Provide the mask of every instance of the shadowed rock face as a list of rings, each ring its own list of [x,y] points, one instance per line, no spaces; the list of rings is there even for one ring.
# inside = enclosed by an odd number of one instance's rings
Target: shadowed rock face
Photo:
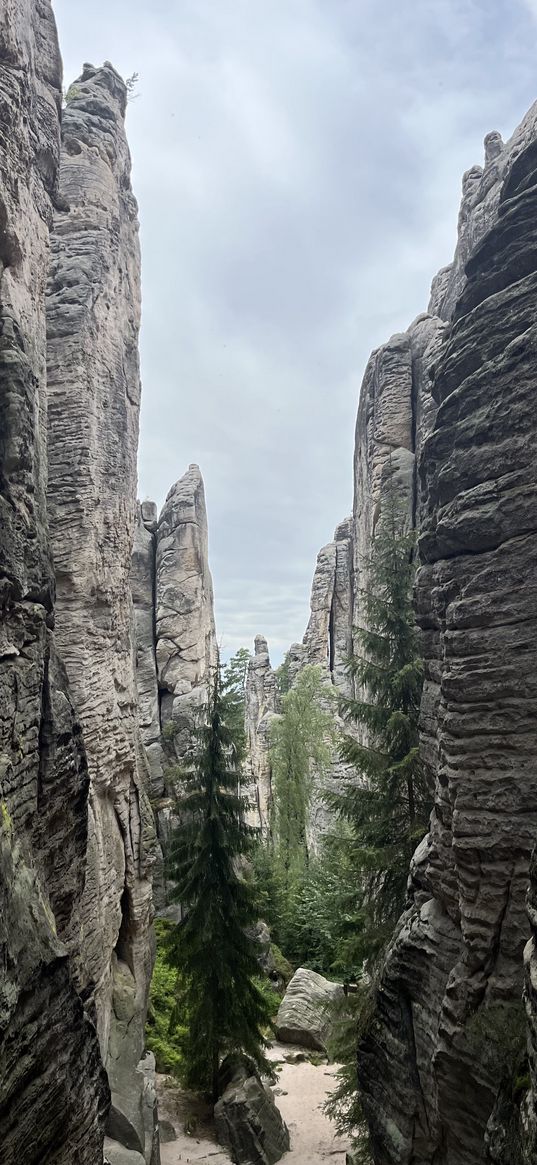
[[[0,14],[0,115],[4,147],[0,153],[0,953],[0,1145],[4,1165],[40,1165],[45,1159],[53,1165],[94,1165],[101,1155],[108,1090],[95,1029],[72,982],[67,942],[83,891],[87,834],[88,769],[81,732],[52,630],[54,589],[47,524],[45,486],[47,473],[45,345],[45,291],[49,254],[49,236],[59,157],[59,115],[61,100],[61,64],[49,0],[22,0],[3,5]]]
[[[503,165],[504,180],[493,225],[471,254],[451,329],[439,358],[433,389],[438,411],[434,430],[424,447],[421,465],[421,567],[417,582],[417,611],[424,633],[426,677],[422,714],[422,748],[436,793],[430,834],[413,862],[413,906],[402,919],[383,972],[374,1020],[359,1053],[359,1074],[378,1162],[471,1165],[486,1160],[485,1135],[500,1083],[497,1071],[475,1049],[475,1020],[487,1024],[487,1008],[520,1000],[523,972],[522,954],[529,932],[525,903],[531,854],[537,834],[537,681],[536,628],[537,508],[535,380],[535,313],[537,305],[537,150],[531,142]],[[534,1025],[535,981],[534,945],[527,948],[529,1012]]]
[[[152,797],[162,797],[164,789],[163,753],[161,735],[160,710],[156,661],[156,552],[157,508],[154,502],[146,501],[137,504],[137,512],[131,568],[131,584],[134,612],[135,634],[135,657],[140,729],[147,756],[150,771]]]
[[[73,942],[80,943],[76,977],[95,1005],[103,1061],[108,1071],[115,1108],[125,1111],[135,1128],[142,1130],[142,1077],[134,1071],[142,1052],[147,992],[151,971],[151,866],[154,859],[154,826],[147,793],[148,775],[138,725],[133,661],[132,610],[129,576],[134,531],[140,382],[138,365],[139,263],[137,211],[130,185],[130,159],[124,131],[126,88],[109,64],[98,70],[89,65],[69,91],[63,119],[59,200],[54,220],[47,304],[49,431],[49,516],[56,577],[56,633],[82,726],[90,778],[89,831],[84,893],[72,930]]]

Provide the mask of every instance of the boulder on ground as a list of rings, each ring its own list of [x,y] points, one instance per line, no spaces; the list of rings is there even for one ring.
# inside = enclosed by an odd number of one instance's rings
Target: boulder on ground
[[[274,1165],[290,1147],[289,1132],[274,1101],[270,1088],[264,1085],[252,1062],[246,1057],[232,1057],[222,1065],[221,1079],[224,1090],[214,1109],[216,1131],[219,1142],[228,1150],[235,1165]]]
[[[276,1033],[279,1040],[285,1043],[297,1044],[327,1053],[327,1046],[333,1026],[332,1012],[335,1000],[344,994],[341,985],[331,982],[316,972],[300,967],[291,980],[279,1009],[276,1021]]]
[[[107,1136],[104,1145],[104,1161],[105,1165],[146,1165],[144,1156],[138,1152],[127,1148]]]

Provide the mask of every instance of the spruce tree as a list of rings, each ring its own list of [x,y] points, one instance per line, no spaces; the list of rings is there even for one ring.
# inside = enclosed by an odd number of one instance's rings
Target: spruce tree
[[[414,533],[406,531],[403,510],[396,496],[393,480],[388,480],[369,560],[365,563],[367,584],[361,592],[362,625],[354,632],[359,650],[351,664],[357,698],[341,700],[342,716],[355,725],[355,731],[342,737],[341,756],[357,770],[357,779],[331,802],[353,828],[351,851],[356,877],[340,907],[342,916],[354,921],[348,929],[349,963],[374,954],[386,940],[405,905],[409,864],[413,851],[427,830],[431,801],[418,750],[418,721],[423,675],[412,604],[414,568]]]
[[[177,885],[176,896],[184,911],[183,917],[168,941],[168,962],[179,971],[180,992],[178,1015],[187,1030],[181,1042],[184,1061],[184,1084],[195,1091],[210,1093],[217,1100],[219,1064],[226,1054],[242,1051],[252,1057],[261,1069],[265,1069],[263,1028],[270,1024],[270,1008],[255,981],[259,974],[258,947],[251,931],[257,921],[254,888],[243,876],[245,859],[251,852],[257,832],[245,823],[247,804],[239,791],[239,754],[232,729],[226,724],[227,703],[218,673],[214,680],[206,724],[199,731],[198,746],[190,768],[183,779],[177,806],[179,821],[171,842],[171,870]]]

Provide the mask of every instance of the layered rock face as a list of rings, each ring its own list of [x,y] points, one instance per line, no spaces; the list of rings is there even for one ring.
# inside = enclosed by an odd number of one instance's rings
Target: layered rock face
[[[264,836],[268,834],[270,826],[270,809],[272,797],[270,750],[270,728],[279,706],[276,678],[271,666],[267,640],[261,635],[255,637],[254,654],[250,661],[246,680],[245,703],[245,718],[247,749],[247,778],[252,787],[255,803],[255,825],[260,828]]]
[[[135,658],[141,735],[150,775],[152,797],[160,844],[153,879],[154,902],[158,913],[176,918],[178,907],[169,902],[171,888],[167,881],[163,857],[174,821],[174,782],[178,762],[187,761],[192,748],[194,731],[207,704],[210,683],[218,658],[214,612],[213,589],[208,557],[208,527],[203,480],[199,468],[192,465],[170,490],[159,518],[155,504],[148,501],[138,503],[131,567],[131,580],[135,625]]]
[[[161,735],[160,705],[156,661],[156,552],[158,519],[156,504],[150,501],[137,504],[135,532],[131,566],[131,587],[134,611],[136,677],[138,696],[138,709],[140,729],[150,769],[152,797],[161,797],[164,792],[164,759]]]
[[[0,854],[0,940],[2,971],[0,986],[0,1136],[2,1162],[38,1165],[46,1159],[52,1165],[93,1165],[101,1158],[104,1122],[109,1096],[96,1033],[74,984],[68,942],[83,892],[87,831],[88,768],[80,728],[52,631],[54,590],[46,516],[47,438],[45,291],[49,254],[49,231],[57,180],[62,73],[54,23],[49,0],[25,0],[3,6],[0,16],[0,112],[3,146],[0,156]]]
[[[154,859],[154,825],[147,792],[148,776],[138,725],[133,660],[132,607],[129,578],[134,529],[140,379],[138,366],[139,264],[137,210],[130,186],[130,159],[124,131],[126,87],[110,64],[99,70],[86,65],[82,76],[71,88],[63,118],[60,188],[52,235],[52,253],[47,301],[49,434],[49,516],[56,577],[56,633],[82,727],[90,778],[89,834],[84,893],[72,931],[73,944],[80,944],[76,979],[95,1006],[102,1057],[109,1076],[114,1106],[132,1124],[135,1146],[144,1152],[143,1079],[135,1070],[142,1051],[147,992],[151,973],[151,866]]]
[[[193,727],[206,703],[209,683],[217,662],[217,650],[212,582],[208,559],[208,528],[203,480],[197,465],[191,465],[188,471],[170,490],[159,519],[156,552],[156,655],[162,726],[172,727],[177,756],[183,757],[188,753]]]
[[[415,856],[412,873],[413,900],[392,942],[379,987],[375,1016],[359,1052],[359,1077],[373,1141],[375,1161],[387,1165],[411,1161],[425,1165],[473,1165],[484,1160],[511,1161],[492,1146],[507,1142],[491,1132],[508,1039],[516,1035],[522,986],[522,955],[529,931],[525,905],[530,857],[537,834],[535,755],[537,749],[535,619],[535,569],[537,561],[536,432],[534,392],[537,253],[535,242],[537,162],[534,108],[505,148],[496,139],[483,175],[473,175],[471,197],[466,179],[461,217],[462,231],[454,267],[444,277],[443,314],[454,300],[453,322],[438,356],[432,390],[438,409],[434,429],[422,448],[419,516],[421,568],[417,579],[417,611],[424,634],[426,678],[422,710],[422,751],[436,794],[430,833]],[[527,946],[528,1008],[533,1025],[535,1013],[535,946]],[[496,1062],[493,1055],[500,1019],[505,1027]],[[527,1161],[535,1154],[535,1142],[527,1147]],[[531,1096],[524,1103],[532,1118]]]

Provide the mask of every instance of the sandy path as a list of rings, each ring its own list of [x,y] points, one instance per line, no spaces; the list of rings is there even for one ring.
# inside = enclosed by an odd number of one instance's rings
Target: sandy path
[[[291,1139],[291,1149],[281,1160],[286,1165],[317,1165],[328,1160],[336,1165],[345,1165],[346,1143],[335,1135],[334,1127],[322,1111],[322,1105],[334,1085],[333,1080],[336,1069],[334,1065],[315,1066],[306,1061],[295,1064],[283,1063],[275,1090],[276,1102],[289,1128]],[[199,1105],[195,1106],[177,1089],[165,1087],[165,1078],[159,1076],[158,1083],[160,1117],[171,1122],[177,1131],[177,1140],[161,1146],[161,1165],[184,1165],[202,1162],[208,1165],[228,1165],[229,1158],[217,1145],[206,1109]],[[281,1061],[294,1050],[289,1046],[275,1045],[270,1052],[270,1059]],[[184,1133],[184,1125],[193,1118],[197,1122],[192,1136]]]

